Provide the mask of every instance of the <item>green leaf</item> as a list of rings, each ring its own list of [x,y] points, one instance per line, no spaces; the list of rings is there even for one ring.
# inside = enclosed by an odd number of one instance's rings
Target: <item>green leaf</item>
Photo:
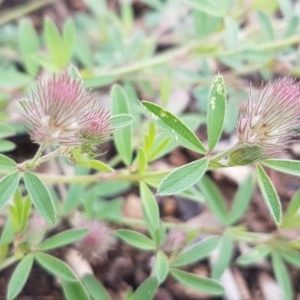
[[[233,253],[234,247],[234,242],[232,238],[228,235],[224,234],[219,241],[219,245],[217,249],[218,253],[217,259],[212,268],[212,277],[216,279],[219,279],[225,270],[225,269],[229,267]]]
[[[213,0],[215,1],[207,0],[200,0],[202,1],[196,0],[184,0],[185,3],[189,5],[196,10],[199,10],[209,15],[216,16],[224,16],[227,14],[232,2],[230,1],[232,0]]]
[[[24,180],[26,188],[32,200],[34,205],[38,211],[45,220],[50,223],[56,223],[56,213],[54,203],[50,193],[48,189],[38,176],[31,172],[25,172],[24,176]]]
[[[210,209],[220,221],[224,224],[226,223],[227,215],[224,199],[222,195],[217,187],[214,183],[208,176],[204,176],[200,182],[199,181],[199,186],[207,204]]]
[[[130,164],[132,160],[132,130],[131,126],[127,126],[119,129],[113,133],[115,145],[119,154],[126,165]],[[127,95],[122,87],[116,84],[112,89],[111,95],[112,109],[112,115],[125,114],[129,114],[130,112]]]
[[[266,41],[270,41],[274,40],[274,32],[270,17],[265,13],[262,11],[258,11],[258,20],[260,24],[261,29],[264,36],[264,40]]]
[[[74,23],[72,19],[68,19],[64,25],[63,28],[62,37],[63,43],[63,47],[61,47],[62,57],[62,67],[67,65],[70,63],[75,43],[76,36],[76,32],[75,28]]]
[[[117,130],[124,127],[131,125],[133,123],[133,119],[132,115],[123,113],[124,114],[120,114],[116,115],[110,117],[109,122],[110,120],[110,125],[112,129],[113,130]]]
[[[145,172],[147,168],[147,160],[146,155],[144,149],[140,147],[138,150],[137,155],[137,162],[139,173],[141,174],[145,173]]]
[[[272,183],[263,168],[259,165],[258,165],[256,169],[256,174],[259,186],[262,193],[264,199],[268,207],[272,217],[278,226],[280,224],[282,217],[282,213],[281,204],[277,193]]]
[[[7,203],[13,196],[18,186],[21,176],[22,175],[18,172],[14,172],[14,173],[9,174],[2,178],[0,182],[0,192],[1,190],[0,197],[0,211],[4,208]]]
[[[220,74],[215,77],[210,88],[210,92],[209,99],[207,107],[207,128],[208,138],[209,150],[213,150],[220,139],[222,133],[226,111],[226,94],[224,81],[222,76]]]
[[[18,169],[18,165],[11,159],[4,155],[0,154],[0,170],[3,171],[13,171]]]
[[[300,176],[300,161],[293,160],[273,159],[267,159],[269,160],[265,160],[261,163],[266,166],[270,168],[284,173],[293,175],[298,176]]]
[[[39,40],[38,35],[33,25],[32,21],[28,19],[23,19],[25,20],[21,20],[19,27],[19,46],[25,68],[28,74],[30,74],[33,78],[37,76],[39,68],[39,66],[35,60],[34,59],[35,55],[38,53],[39,49]]]
[[[154,267],[153,270],[153,274],[157,279],[159,283],[162,283],[166,278],[169,272],[169,262],[168,258],[164,252],[160,250],[156,254]]]
[[[7,124],[0,122],[0,137],[1,139],[4,138],[15,135],[16,132],[15,131],[13,127]]]
[[[144,250],[153,250],[155,249],[155,245],[154,241],[153,241],[146,236],[138,232],[130,230],[124,229],[119,229],[121,230],[117,230],[117,236],[123,240],[127,243],[137,248]]]
[[[172,261],[172,266],[177,266],[175,267],[183,266],[197,262],[208,256],[212,250],[213,251],[216,248],[219,242],[219,237],[213,237],[213,236],[205,239],[188,247],[176,257],[176,259]]]
[[[300,254],[299,252],[292,249],[285,249],[282,251],[279,252],[281,253],[278,253],[285,261],[294,266],[298,268],[300,268]]]
[[[76,280],[76,276],[72,270],[66,263],[61,260],[54,257],[48,254],[40,252],[35,253],[35,257],[38,263],[49,272],[65,280],[72,281]]]
[[[137,289],[132,296],[128,299],[133,300],[152,300],[159,286],[159,284],[158,280],[154,277],[150,277],[144,281]]]
[[[7,299],[9,300],[13,300],[20,292],[24,286],[26,282],[31,271],[34,259],[34,255],[32,254],[28,254],[21,260],[15,269],[9,281],[7,293]]]
[[[12,142],[7,140],[0,140],[0,152],[9,152],[15,149],[16,147],[15,143]]]
[[[228,49],[231,51],[237,51],[239,46],[238,36],[239,30],[239,25],[235,19],[229,17],[225,17],[224,19],[225,27],[224,39]]]
[[[248,252],[238,257],[237,262],[239,265],[244,266],[252,265],[254,263],[258,262],[267,256],[268,256],[271,250],[269,245],[260,245],[258,246],[253,248]]]
[[[224,288],[216,281],[215,280],[199,276],[198,275],[186,272],[173,268],[171,268],[171,275],[177,280],[185,285],[194,289],[200,292],[203,292],[207,294],[216,295],[222,295],[224,292]]]
[[[282,297],[286,300],[290,300],[294,299],[293,290],[291,282],[291,277],[290,279],[289,273],[286,266],[283,262],[280,257],[277,253],[273,253],[272,256],[272,263],[275,275],[275,277],[281,288],[282,292]]]
[[[63,291],[66,298],[66,300],[73,300],[77,299],[84,300],[89,300],[91,299],[88,294],[84,286],[78,281],[65,281],[65,279],[62,283]]]
[[[64,231],[57,234],[47,239],[40,245],[39,249],[43,251],[46,251],[60,247],[70,244],[85,237],[89,230],[85,229],[70,229],[65,231]]]
[[[294,223],[296,219],[300,218],[299,212],[300,204],[300,190],[298,190],[293,196],[289,203],[287,208],[283,216],[281,224],[281,228],[294,228]]]
[[[187,189],[193,185],[200,180],[206,171],[208,166],[208,162],[207,158],[203,158],[192,162],[181,167],[177,168],[165,177],[160,184],[158,190],[158,195],[169,195],[179,193]]]
[[[64,67],[62,53],[62,47],[63,41],[59,31],[52,20],[48,16],[44,21],[44,37],[46,46],[50,54],[55,65],[58,69]]]
[[[94,276],[90,274],[87,274],[83,276],[82,281],[89,294],[95,300],[101,299],[102,300],[111,300],[111,298],[109,294],[107,292],[105,288],[98,279]]]
[[[204,154],[206,151],[204,146],[191,129],[190,129],[178,118],[172,114],[168,111],[157,105],[146,101],[142,101],[141,104],[145,109],[147,113],[154,122],[163,132],[177,141],[177,142],[185,147],[200,153]]]
[[[91,160],[87,160],[86,162],[87,164],[85,165],[93,169],[104,172],[110,172],[114,170],[109,166],[103,162],[98,160],[92,159]]]
[[[159,225],[160,221],[159,210],[158,206],[157,201],[153,195],[153,194],[149,188],[145,183],[141,182],[140,185],[140,193],[142,201],[143,210],[145,217],[146,220],[149,226],[153,231],[157,229]]]
[[[234,197],[233,203],[230,212],[228,216],[228,224],[233,224],[237,222],[244,214],[249,205],[253,191],[253,176],[251,175],[247,177],[245,181],[241,183]]]

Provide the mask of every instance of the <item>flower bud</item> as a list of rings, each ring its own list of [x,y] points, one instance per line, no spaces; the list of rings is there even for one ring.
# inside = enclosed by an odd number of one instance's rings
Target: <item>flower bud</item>
[[[96,264],[100,262],[106,258],[107,253],[115,244],[115,239],[112,231],[105,223],[97,221],[85,221],[78,227],[88,229],[88,234],[82,239],[76,242],[75,246],[81,255],[92,264]]]
[[[186,243],[186,234],[184,231],[177,229],[171,229],[168,234],[162,246],[162,248],[165,252],[170,253],[181,250],[185,245]]]

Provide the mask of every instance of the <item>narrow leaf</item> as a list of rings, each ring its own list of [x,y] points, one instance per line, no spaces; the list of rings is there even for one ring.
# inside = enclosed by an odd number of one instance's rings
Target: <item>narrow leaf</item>
[[[37,76],[39,67],[37,63],[34,59],[34,58],[37,53],[39,49],[39,40],[38,35],[34,27],[32,22],[28,19],[25,19],[20,22],[19,33],[19,45],[24,64],[26,70],[32,77],[36,77]]]
[[[213,295],[222,295],[224,291],[224,288],[216,281],[215,280],[203,277],[190,273],[186,272],[173,268],[172,267],[171,272],[172,276],[177,280],[185,285],[194,289],[198,291]]]
[[[10,300],[15,299],[15,298],[20,292],[24,286],[26,282],[31,271],[34,259],[34,255],[32,254],[28,254],[21,260],[15,269],[9,281],[7,293],[7,299]]]
[[[148,224],[152,230],[156,230],[158,228],[160,221],[158,204],[153,194],[149,188],[145,183],[141,182],[140,185],[140,193],[142,201],[143,211],[145,215],[145,218]]]
[[[284,249],[284,251],[280,251],[280,255],[285,261],[294,266],[298,268],[300,268],[300,253],[297,251],[293,249]]]
[[[216,279],[219,279],[225,270],[225,269],[229,267],[233,253],[234,247],[234,243],[232,239],[229,235],[224,234],[221,238],[219,242],[219,245],[217,249],[218,255],[216,261],[213,265],[212,272],[212,277]]]
[[[134,293],[129,299],[132,300],[152,300],[159,286],[159,284],[158,280],[154,277],[150,277],[144,281],[137,289]]]
[[[56,215],[54,203],[50,193],[48,189],[38,176],[31,172],[25,172],[24,176],[24,180],[26,188],[31,198],[34,205],[38,211],[47,222],[52,223],[56,223]]]
[[[251,174],[245,181],[241,183],[234,197],[233,203],[228,218],[228,222],[229,224],[233,224],[239,220],[244,214],[249,205],[251,198],[253,190],[253,177]]]
[[[80,281],[68,281],[64,280],[62,283],[62,285],[65,297],[66,297],[66,300],[73,300],[77,299],[84,300],[91,300],[85,288],[81,283]],[[102,300],[102,298],[98,298],[100,299]]]
[[[3,171],[1,170],[10,171],[16,170],[18,169],[18,165],[11,159],[4,155],[0,154],[0,170]]]
[[[155,258],[155,265],[154,263],[153,273],[157,279],[159,283],[162,283],[166,278],[168,274],[169,270],[169,262],[168,258],[164,252],[162,251],[158,251]]]
[[[272,217],[278,226],[278,224],[280,224],[282,217],[282,213],[281,204],[277,193],[272,183],[264,170],[261,166],[257,166],[256,172],[258,183],[264,199],[268,207]]]
[[[184,266],[193,263],[197,262],[206,257],[216,248],[219,242],[219,237],[209,237],[205,239],[188,247],[182,252],[178,255],[174,261],[172,261],[172,266],[177,266],[175,267]]]
[[[145,109],[147,113],[157,126],[166,134],[174,139],[180,144],[187,148],[203,154],[205,153],[205,148],[201,142],[197,137],[192,130],[187,127],[181,120],[172,114],[168,111],[157,105],[146,101],[142,101],[141,104]]]
[[[222,223],[226,224],[227,214],[224,198],[217,187],[214,183],[208,176],[204,176],[200,182],[199,181],[199,186],[203,195],[204,195],[205,201],[210,209]]]
[[[14,173],[9,174],[2,178],[0,182],[0,192],[1,190],[0,197],[0,211],[4,208],[7,203],[13,196],[18,186],[21,176],[22,175],[18,172],[14,172]]]
[[[132,115],[123,113],[124,114],[120,114],[116,115],[110,117],[109,122],[110,120],[110,125],[113,130],[117,130],[124,127],[131,125],[133,123],[133,119]]]
[[[207,110],[207,126],[208,138],[209,150],[213,150],[220,138],[222,133],[226,111],[226,94],[224,81],[222,75],[216,75],[211,85],[209,98]]]
[[[268,160],[264,160],[262,163],[266,166],[273,169],[284,173],[293,175],[298,176],[300,176],[300,161],[292,160],[274,159],[270,159]]]
[[[166,176],[162,181],[159,186],[158,190],[158,194],[163,195],[169,195],[179,193],[187,189],[193,185],[200,180],[206,171],[208,166],[208,162],[207,158],[203,158],[192,162],[176,169]]]
[[[132,158],[132,130],[131,126],[127,126],[119,129],[113,133],[114,137],[114,142],[118,152],[125,164],[130,165]],[[127,95],[122,87],[118,85],[113,87],[111,94],[112,110],[113,115],[124,114],[129,114],[130,112],[128,102]]]
[[[248,252],[238,257],[237,262],[239,265],[243,266],[247,266],[260,261],[268,255],[270,255],[269,254],[271,250],[269,246],[267,245],[260,245],[258,246],[253,248]]]
[[[155,243],[150,239],[146,236],[138,232],[137,232],[130,230],[124,229],[120,229],[122,230],[117,230],[117,236],[123,240],[127,243],[137,248],[144,250],[154,250],[155,248]]]
[[[272,256],[272,263],[275,275],[275,277],[280,286],[282,291],[282,295],[280,296],[286,300],[290,300],[294,299],[293,290],[291,282],[291,277],[290,279],[289,273],[286,266],[277,253],[273,253]]]
[[[43,251],[47,251],[53,249],[67,245],[72,243],[83,238],[88,233],[88,229],[70,229],[63,232],[57,234],[47,239],[40,245],[39,249]]]
[[[53,274],[61,278],[69,281],[73,281],[76,280],[76,276],[72,270],[66,263],[61,260],[54,257],[48,254],[40,252],[37,252],[35,256],[36,259],[39,264],[48,271]]]
[[[90,274],[86,274],[82,279],[82,281],[88,292],[94,300],[100,299],[103,300],[111,300],[111,298],[104,287],[98,279],[94,276]]]

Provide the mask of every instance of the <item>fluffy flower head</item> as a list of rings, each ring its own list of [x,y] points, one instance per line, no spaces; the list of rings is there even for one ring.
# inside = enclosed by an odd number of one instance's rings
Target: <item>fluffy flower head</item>
[[[94,264],[101,261],[106,258],[107,252],[114,246],[115,242],[114,235],[113,237],[113,232],[105,223],[97,221],[85,221],[78,227],[88,229],[88,234],[84,238],[80,240],[76,243],[76,247],[80,254],[91,263]]]
[[[257,96],[253,96],[250,91],[246,106],[240,110],[238,124],[237,135],[242,148],[244,149],[251,147],[255,150],[256,159],[262,159],[280,155],[288,144],[293,139],[294,135],[293,129],[299,125],[300,115],[299,116],[300,104],[300,85],[294,79],[286,77],[269,83],[263,88],[259,92]]]
[[[89,137],[100,134],[102,138],[110,134],[108,113],[98,107],[94,95],[89,91],[84,88],[82,79],[76,78],[72,78],[68,70],[65,70],[46,79],[39,79],[37,86],[35,91],[31,91],[26,100],[21,102],[24,112],[24,117],[28,120],[30,133],[33,140],[41,144],[46,144],[72,146],[77,146],[82,144],[82,142],[87,142],[86,137],[86,132],[89,132]],[[96,126],[94,124],[102,124]]]

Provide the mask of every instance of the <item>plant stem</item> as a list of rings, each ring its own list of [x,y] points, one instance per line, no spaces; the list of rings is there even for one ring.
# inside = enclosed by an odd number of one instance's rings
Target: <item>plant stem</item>
[[[107,173],[100,173],[89,175],[76,176],[76,175],[72,176],[60,175],[52,175],[40,173],[36,174],[44,180],[49,183],[78,183],[87,184],[106,181],[114,180],[118,180],[132,182],[138,182],[140,181],[167,175],[169,171],[161,171],[142,174],[136,174],[138,173],[133,174],[128,171],[120,170],[122,171],[118,171]]]
[[[0,25],[2,25],[15,19],[18,19],[25,15],[34,11],[40,9],[45,6],[49,5],[59,0],[44,0],[42,1],[33,1],[29,3],[22,5],[17,6],[16,8],[3,11],[0,16]]]
[[[184,45],[157,55],[140,62],[130,64],[124,67],[117,68],[113,70],[102,73],[96,71],[96,75],[92,78],[87,79],[95,79],[105,77],[118,77],[127,76],[132,73],[145,69],[155,67],[173,60],[178,59],[180,56],[188,54],[193,51],[197,51],[197,57],[213,57],[217,58],[234,56],[237,55],[242,54],[249,49],[242,49],[235,51],[229,51],[223,50],[218,48],[218,44],[209,44],[204,40],[197,40],[184,44]],[[260,45],[260,44],[254,46],[249,50],[255,52],[260,52],[277,50],[288,46],[296,44],[300,42],[300,35],[294,35],[294,36],[279,40],[268,42]]]

